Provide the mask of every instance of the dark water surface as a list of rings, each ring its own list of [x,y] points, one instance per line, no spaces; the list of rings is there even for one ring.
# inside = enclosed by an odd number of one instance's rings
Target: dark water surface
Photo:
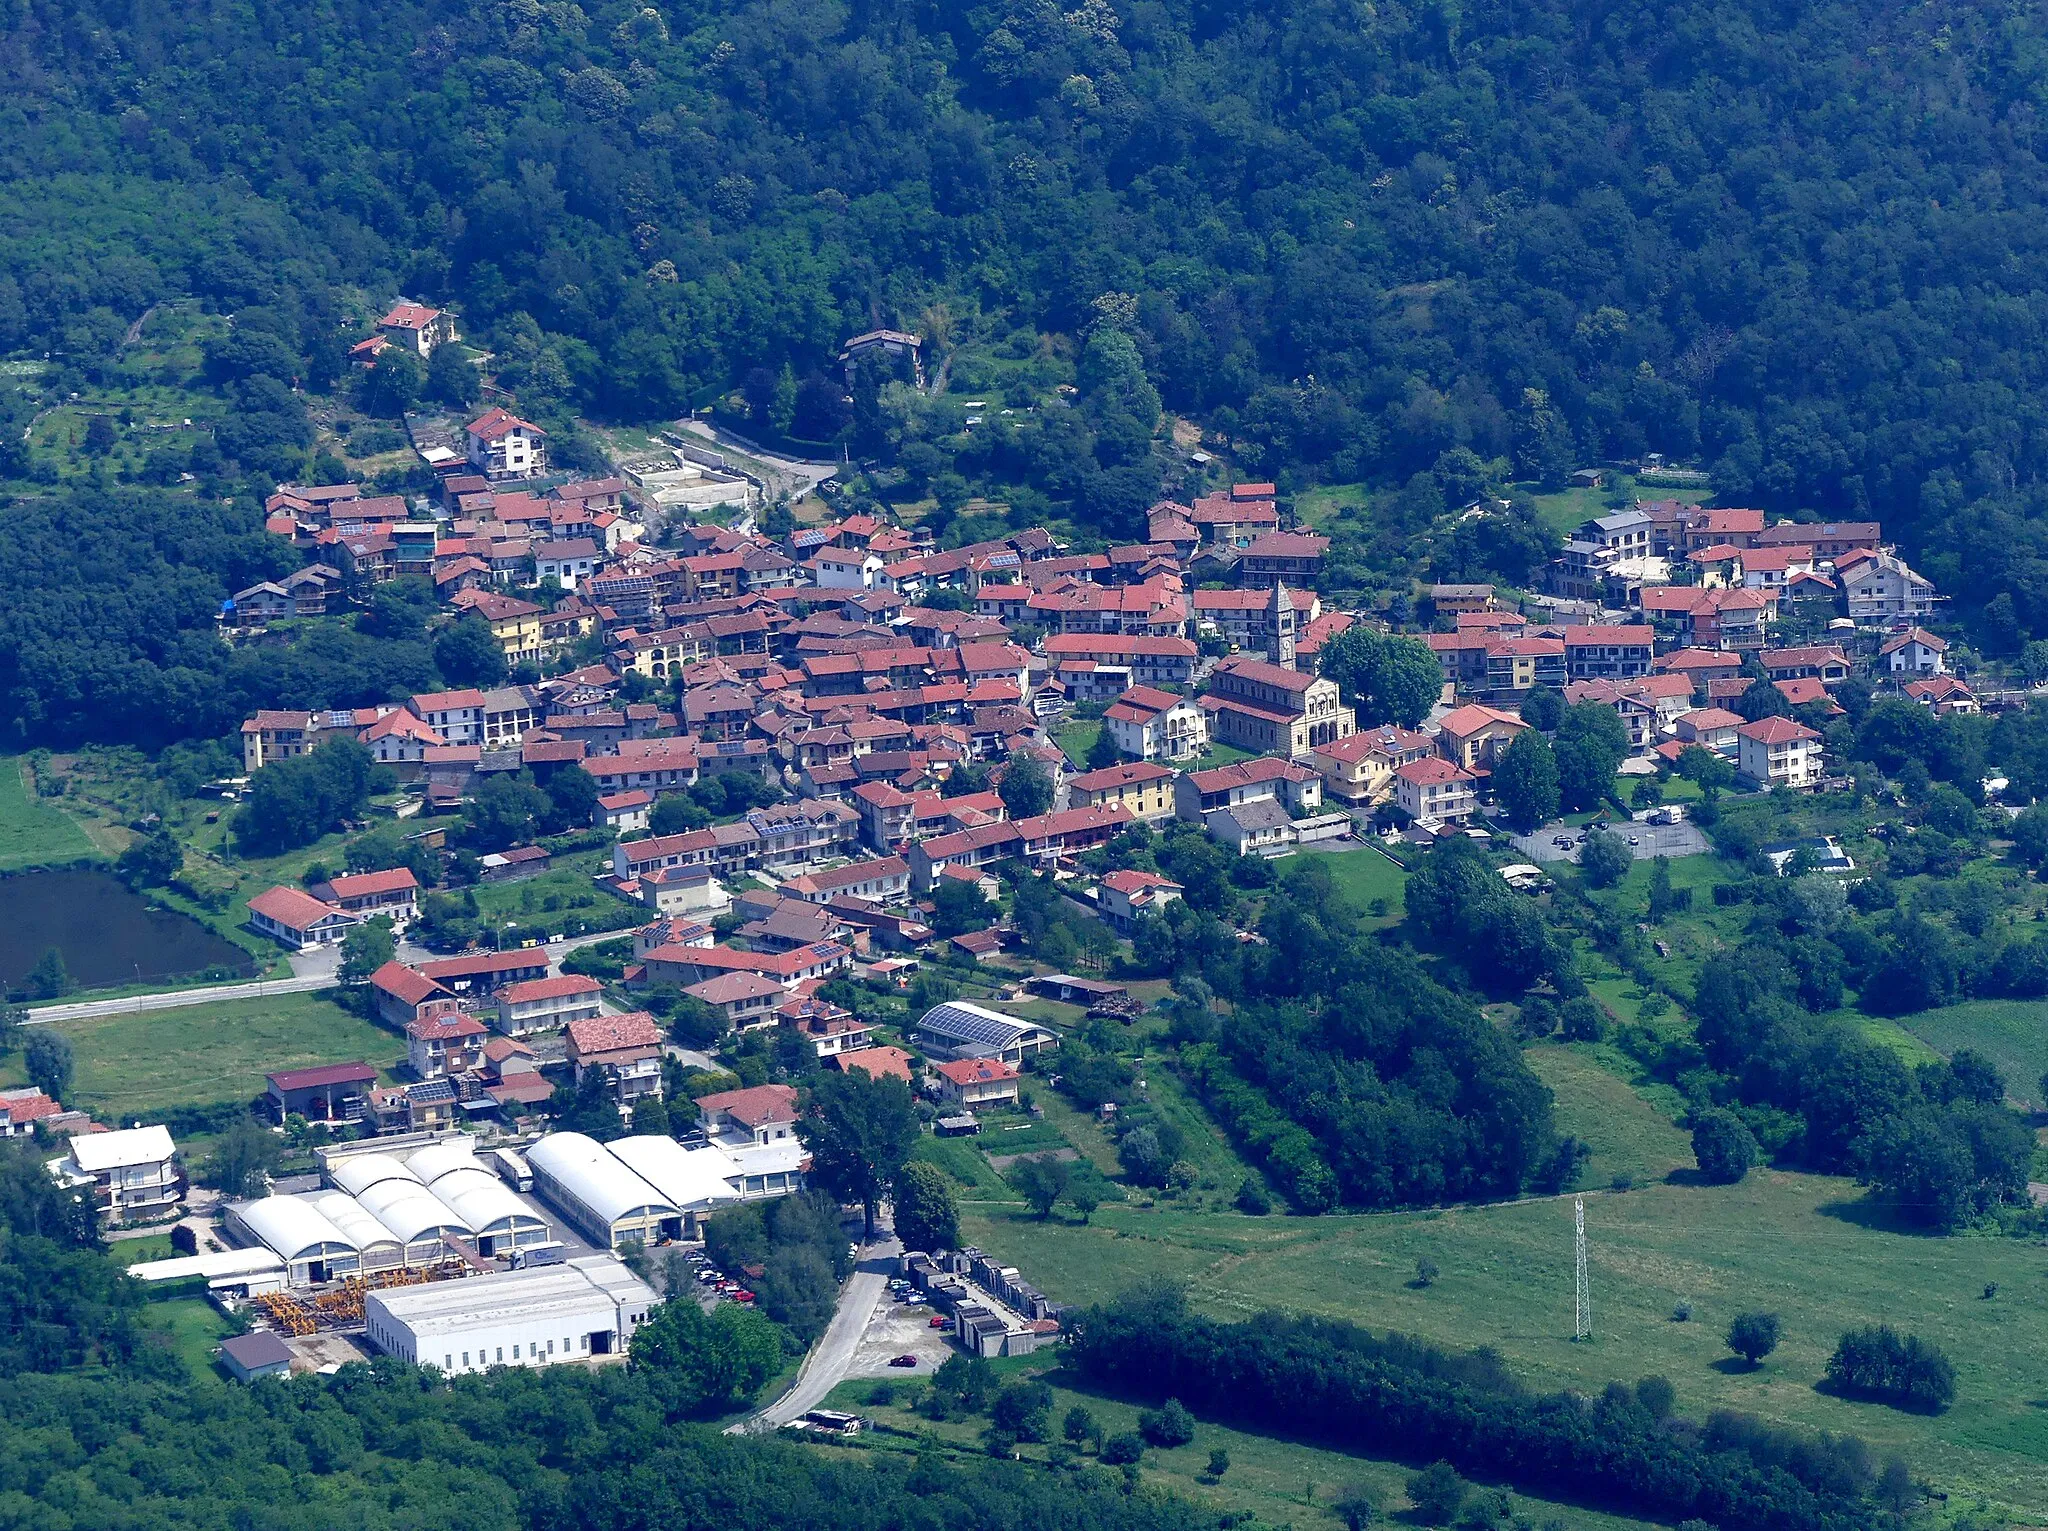
[[[17,987],[48,948],[59,949],[72,976],[82,988],[103,987],[198,974],[219,966],[244,976],[255,972],[249,953],[184,914],[154,909],[111,874],[90,870],[52,870],[0,877],[0,991]]]

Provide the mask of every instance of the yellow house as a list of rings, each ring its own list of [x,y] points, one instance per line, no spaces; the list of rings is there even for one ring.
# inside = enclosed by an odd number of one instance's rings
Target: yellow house
[[[451,602],[459,612],[475,612],[486,620],[504,652],[508,665],[539,663],[544,651],[543,624],[547,612],[539,605],[495,592],[471,589],[458,592]]]
[[[1153,762],[1129,762],[1073,776],[1067,782],[1069,809],[1110,805],[1122,806],[1136,818],[1155,825],[1174,816],[1175,808],[1172,786],[1176,773]]]

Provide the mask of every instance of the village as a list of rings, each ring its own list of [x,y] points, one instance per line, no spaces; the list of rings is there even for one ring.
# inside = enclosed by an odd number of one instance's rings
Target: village
[[[1579,527],[1533,591],[1446,582],[1419,587],[1409,632],[1322,598],[1328,538],[1294,522],[1273,483],[1237,482],[1149,511],[1146,542],[1079,552],[1041,527],[946,547],[926,527],[814,495],[770,535],[760,483],[700,451],[595,480],[550,472],[547,432],[498,406],[469,421],[463,451],[427,446],[435,494],[375,494],[354,483],[278,486],[265,526],[300,552],[300,572],[239,591],[220,614],[223,637],[242,645],[357,607],[395,580],[430,584],[443,624],[482,624],[501,682],[351,710],[257,712],[243,723],[237,797],[263,772],[348,738],[396,784],[380,808],[418,855],[385,870],[317,871],[247,899],[249,927],[322,982],[377,931],[391,955],[357,984],[365,1015],[404,1041],[399,1078],[363,1060],[270,1071],[263,1105],[272,1123],[315,1143],[315,1167],[244,1199],[196,1194],[165,1126],[109,1130],[36,1087],[0,1092],[6,1130],[70,1142],[52,1168],[116,1228],[177,1228],[174,1255],[132,1268],[144,1283],[183,1283],[258,1314],[258,1332],[228,1343],[237,1376],[320,1363],[336,1337],[455,1370],[621,1354],[658,1300],[645,1251],[699,1245],[717,1209],[803,1190],[812,1169],[792,1084],[761,1081],[764,1055],[907,1087],[939,1138],[1042,1115],[1026,1077],[1063,1040],[1049,1014],[1129,1020],[1148,1000],[1108,975],[1188,891],[1170,875],[1120,863],[1156,835],[1194,836],[1234,866],[1308,853],[1411,861],[1438,838],[1504,834],[1496,770],[1551,702],[1612,708],[1628,741],[1610,797],[1714,759],[1738,790],[1801,793],[1835,787],[1822,743],[1835,689],[1856,677],[1946,715],[1979,705],[1932,631],[1938,596],[1868,524],[1767,524],[1762,512],[1647,500]],[[584,936],[437,922],[463,812],[506,782],[556,791],[579,772],[588,808],[570,838],[604,847],[589,881],[615,915]],[[956,1281],[980,1256],[904,1250],[901,1282],[940,1291],[937,1327],[978,1355],[1022,1354],[1059,1326],[1014,1270]],[[1321,665],[1354,632],[1411,644],[1435,666],[1414,717],[1377,716]],[[1072,972],[1020,956],[1021,884],[1048,885],[1068,922]],[[470,876],[505,885],[548,874],[554,850],[537,834],[475,856]],[[447,342],[446,314],[401,303],[361,353]],[[1698,853],[1672,809],[1637,811],[1637,856]],[[1499,841],[1543,861],[1577,857],[1586,832],[1566,824]],[[957,975],[987,964],[988,982],[968,995],[917,987],[924,970]],[[844,358],[917,339],[880,331],[850,340]],[[847,984],[910,1002],[880,1018]],[[1541,888],[1538,867],[1502,867],[1511,889]],[[450,1297],[437,1283],[467,1273],[490,1281]],[[718,1295],[751,1302],[740,1281],[714,1272]]]

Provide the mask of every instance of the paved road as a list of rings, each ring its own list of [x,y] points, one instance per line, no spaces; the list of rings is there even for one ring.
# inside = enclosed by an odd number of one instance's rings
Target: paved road
[[[280,995],[315,992],[335,986],[338,955],[330,950],[293,959],[294,968],[305,968],[288,979],[262,980],[38,1007],[31,1011],[28,1025],[175,1009],[234,1000],[263,999]],[[579,948],[612,939],[628,932],[613,931],[593,934],[546,945],[552,962]],[[437,955],[410,944],[400,944],[397,955],[406,962],[432,961]]]
[[[866,1246],[856,1272],[847,1281],[826,1334],[811,1351],[790,1390],[752,1418],[729,1428],[727,1434],[777,1427],[820,1405],[847,1374],[901,1252],[901,1245],[890,1232],[879,1231],[876,1240]]]

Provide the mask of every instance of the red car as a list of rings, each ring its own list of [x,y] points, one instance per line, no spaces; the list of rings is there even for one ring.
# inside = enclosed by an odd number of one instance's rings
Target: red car
[[[918,1356],[906,1354],[892,1358],[888,1364],[894,1368],[915,1368],[918,1364]]]
[[[934,1314],[928,1322],[928,1327],[936,1329],[949,1327],[949,1321],[944,1315]]]
[[[754,1301],[756,1294],[749,1290],[741,1289],[731,1294],[733,1300],[742,1303],[750,1303]]]

